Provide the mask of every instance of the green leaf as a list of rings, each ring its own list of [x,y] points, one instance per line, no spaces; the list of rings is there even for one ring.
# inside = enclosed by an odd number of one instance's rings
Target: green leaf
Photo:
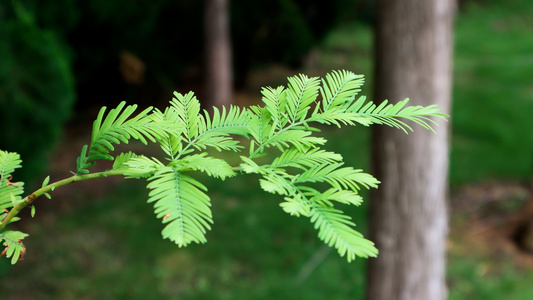
[[[287,113],[291,122],[295,122],[305,118],[310,108],[310,104],[314,102],[317,98],[320,85],[320,79],[317,77],[312,77],[310,78],[303,74],[298,75],[300,76],[289,77],[288,79],[289,83],[286,92],[286,107]]]
[[[434,131],[432,125],[439,125],[431,117],[444,119],[449,116],[445,114],[436,106],[432,105],[426,107],[418,106],[406,106],[410,99],[406,99],[395,104],[389,104],[387,100],[383,101],[378,107],[373,102],[369,102],[362,107],[355,105],[347,109],[348,113],[355,115],[353,116],[365,117],[372,121],[375,124],[382,124],[400,129],[407,133],[408,131],[413,131],[412,127],[407,124],[403,121],[398,119],[403,119],[411,121],[423,127],[428,130]]]
[[[156,158],[150,158],[143,156],[138,156],[136,157],[131,157],[128,161],[123,163],[128,167],[124,169],[126,170],[124,174],[126,178],[146,178],[151,176],[158,171],[166,166]]]
[[[211,118],[208,112],[204,111],[205,116],[199,118],[198,127],[198,136],[190,143],[193,147],[199,150],[203,150],[207,147],[212,147],[218,151],[227,150],[237,151],[243,147],[239,145],[239,141],[232,138],[230,135],[234,135],[247,136],[249,132],[247,126],[247,114],[246,110],[242,110],[234,106],[230,106],[228,113],[224,107],[220,110],[213,106],[213,117]]]
[[[275,169],[265,166],[261,168],[263,177],[260,181],[260,185],[265,191],[276,194],[285,195],[285,201],[279,204],[283,210],[293,216],[308,216],[319,232],[319,238],[332,247],[336,248],[341,256],[346,256],[348,261],[352,261],[356,256],[365,257],[373,257],[377,256],[377,250],[371,242],[363,238],[361,234],[352,228],[355,224],[351,221],[349,217],[333,207],[333,202],[359,205],[362,199],[353,191],[341,189],[342,187],[356,189],[356,185],[361,178],[352,178],[353,174],[358,174],[358,170],[354,170],[350,168],[337,168],[342,164],[336,163],[330,166],[326,164],[310,168],[299,175],[291,176],[279,169]],[[336,186],[322,193],[312,187],[297,185],[306,182],[314,182],[316,181],[324,181]],[[365,185],[369,186],[374,183],[375,179],[364,178]],[[348,175],[346,179],[339,178],[338,175]],[[342,174],[334,174],[338,171]]]
[[[320,89],[320,93],[322,97],[322,112],[327,112],[332,109],[351,103],[360,90],[360,88],[364,83],[364,75],[356,75],[352,72],[344,70],[340,71],[334,71],[326,75],[324,80],[322,78],[322,85]]]
[[[154,208],[157,218],[161,218],[163,223],[167,224],[162,232],[163,237],[175,242],[180,248],[193,242],[200,243],[206,243],[205,233],[211,228],[212,218],[209,197],[203,192],[207,190],[202,184],[188,176],[177,171],[170,167],[162,167],[149,179],[148,187],[150,190],[148,203],[154,203]]]
[[[0,211],[11,208],[22,200],[20,196],[23,192],[24,182],[12,182],[13,174],[16,169],[21,167],[21,162],[20,155],[16,153],[0,150]]]
[[[115,170],[124,170],[129,169],[130,165],[129,167],[127,164],[131,159],[139,157],[138,155],[130,151],[131,152],[123,153],[119,154],[114,160],[114,161],[112,169]]]
[[[328,246],[336,248],[341,257],[346,256],[348,262],[354,260],[356,256],[363,257],[376,257],[379,251],[374,247],[374,243],[366,239],[358,232],[351,227],[354,225],[349,216],[344,215],[342,211],[328,207],[314,206],[310,213],[311,222],[315,224],[315,229],[319,230],[318,237],[325,242]]]
[[[181,128],[184,128],[183,134],[187,140],[191,140],[198,135],[198,124],[200,117],[200,103],[192,91],[184,95],[176,92],[174,94],[175,98],[172,99],[171,104],[174,109],[175,109],[179,124]]]
[[[322,203],[329,206],[334,206],[330,201],[335,201],[343,204],[347,204],[359,206],[362,203],[363,199],[361,196],[352,190],[344,190],[335,188],[331,188],[326,191],[322,193],[317,193],[310,201],[315,202]]]
[[[259,174],[263,174],[264,172],[264,170],[257,164],[251,159],[247,157],[243,156],[241,156],[241,160],[244,162],[240,164],[240,168],[246,173],[252,174],[251,173]]]
[[[274,135],[276,131],[277,127],[272,124],[270,112],[267,109],[256,106],[251,106],[250,111],[248,115],[248,122],[249,132],[252,138],[256,141],[259,146],[252,155],[255,155],[255,152],[263,152],[266,141]]]
[[[338,189],[348,189],[356,191],[362,186],[369,189],[370,187],[377,188],[379,181],[369,174],[361,172],[363,170],[357,170],[350,167],[345,167],[341,168],[342,163],[328,164],[317,165],[300,174],[295,180],[296,183],[315,182],[326,182]]]
[[[22,201],[22,197],[19,195],[23,194],[23,190],[24,189],[20,188],[22,185],[22,183],[18,183],[19,187],[17,187],[10,185],[9,186],[3,185],[0,188],[0,210],[8,209],[14,206],[21,201]]]
[[[35,205],[34,207],[32,204],[31,209],[31,217],[34,218],[36,211]]]
[[[270,167],[277,168],[291,167],[298,168],[304,170],[317,165],[336,163],[337,162],[342,161],[342,156],[338,154],[332,152],[328,152],[317,147],[308,149],[304,151],[300,151],[298,148],[294,147],[286,150],[273,160]]]
[[[205,150],[208,146],[219,151],[226,150],[238,151],[242,146],[239,145],[239,141],[230,136],[235,135],[247,136],[249,133],[247,126],[248,121],[247,116],[247,111],[231,105],[228,110],[224,107],[220,110],[214,106],[212,117],[208,112],[204,110],[204,114],[200,114],[200,104],[192,92],[185,95],[174,93],[175,97],[171,102],[171,107],[163,113],[159,113],[159,118],[163,120],[172,120],[185,130],[180,131],[178,135],[169,135],[160,141],[163,150],[169,155],[171,160],[175,159],[190,153],[194,150]]]
[[[175,161],[171,163],[172,167],[177,171],[190,171],[190,170],[203,172],[210,176],[222,179],[223,180],[228,177],[233,177],[236,173],[232,169],[230,165],[224,160],[212,157],[207,156],[207,153],[202,153],[200,154],[190,155],[182,159]]]
[[[48,185],[50,178],[50,176],[47,176],[44,180],[42,184],[42,188],[43,188]]]
[[[287,93],[285,93],[285,89],[282,85],[274,89],[270,87],[263,88],[261,92],[263,95],[262,100],[265,104],[266,108],[272,117],[273,123],[280,129],[286,125],[289,120],[286,112],[287,108]]]
[[[326,143],[325,139],[320,137],[316,137],[312,136],[312,132],[309,131],[293,129],[294,130],[285,130],[281,131],[274,135],[266,142],[265,141],[265,146],[281,146],[283,152],[287,148],[294,146],[297,150],[301,152],[305,152],[308,148],[313,147],[317,145],[322,145]]]
[[[356,124],[360,124],[366,126],[370,126],[373,122],[373,118],[368,116],[361,115],[356,113],[348,112],[348,109],[341,107],[330,108],[324,112],[314,114],[310,116],[309,121],[316,122],[328,125],[333,124],[340,128],[342,125],[346,125],[355,126]],[[366,98],[365,96],[361,96],[355,103],[364,103]]]
[[[4,240],[2,246],[6,246],[2,252],[2,255],[6,255],[7,259],[11,257],[11,262],[13,265],[18,262],[23,260],[26,249],[22,241],[28,234],[18,231],[5,231],[0,234],[0,241]]]
[[[179,116],[174,107],[167,107],[164,113],[157,109],[154,110],[152,117],[153,122],[158,123],[162,123],[166,122],[168,123],[175,124],[177,130],[169,130],[167,134],[163,137],[161,137],[159,141],[161,149],[169,156],[171,160],[175,159],[178,153],[186,154],[188,153],[182,153],[183,149],[182,143],[183,139],[182,135],[184,128],[182,124]]]
[[[277,174],[273,172],[263,176],[263,179],[260,179],[260,185],[262,189],[268,192],[281,195],[288,196],[294,195],[296,191],[295,187],[290,180],[291,176],[287,174]]]
[[[303,199],[301,194],[297,194],[293,197],[285,197],[285,202],[281,202],[280,205],[284,211],[292,216],[294,216],[299,217],[300,215],[308,217],[309,216],[311,207],[310,206],[308,202]]]
[[[166,122],[162,123],[154,122],[150,114],[152,107],[146,109],[132,118],[130,118],[138,106],[136,105],[125,106],[125,102],[121,102],[115,109],[110,110],[104,120],[106,107],[103,107],[93,125],[92,139],[87,161],[102,160],[113,160],[113,156],[109,155],[109,152],[114,150],[113,144],[127,143],[131,137],[138,140],[147,145],[147,139],[153,142],[168,135],[169,128],[174,128]]]
[[[82,148],[80,156],[77,159],[77,170],[76,175],[85,174],[89,173],[89,172],[88,168],[94,165],[96,163],[92,162],[88,162],[87,152],[88,148],[88,145],[84,145]]]
[[[199,134],[207,132],[214,132],[225,135],[230,134],[244,136],[248,136],[247,119],[248,113],[246,109],[231,105],[228,111],[224,106],[221,110],[213,106],[213,115],[211,118],[208,112],[204,110],[205,120],[199,129]]]
[[[17,153],[0,150],[0,182],[3,183],[8,179],[9,175],[13,173],[15,169],[20,168],[22,160],[20,159],[20,155]]]

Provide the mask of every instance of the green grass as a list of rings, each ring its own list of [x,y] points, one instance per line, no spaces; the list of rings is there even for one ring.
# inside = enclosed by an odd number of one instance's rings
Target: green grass
[[[456,51],[454,70],[454,104],[452,114],[453,135],[451,163],[451,182],[458,183],[495,178],[505,178],[524,179],[530,177],[533,173],[533,88],[531,84],[533,77],[533,37],[530,32],[533,27],[533,6],[531,2],[514,0],[498,6],[491,7],[469,6],[462,13],[457,22],[455,43]]]
[[[533,295],[533,287],[531,283],[533,279],[533,272],[526,270],[520,269],[506,261],[495,261],[491,256],[479,256],[474,253],[459,255],[451,255],[450,262],[448,268],[449,277],[448,275],[449,299],[454,300],[470,299],[475,300],[497,300],[502,299],[525,300],[532,299]]]
[[[259,190],[256,177],[242,177],[227,180],[224,185],[208,179],[209,194],[212,198],[215,224],[207,237],[209,243],[180,249],[170,242],[160,238],[161,225],[146,202],[146,191],[142,182],[130,181],[109,191],[104,198],[90,199],[75,197],[71,200],[81,202],[70,209],[55,211],[46,210],[47,199],[38,202],[36,219],[27,219],[24,224],[31,235],[26,242],[28,249],[26,261],[11,268],[5,259],[0,260],[0,295],[4,299],[362,299],[365,277],[365,261],[360,259],[350,264],[322,245],[308,219],[288,217],[278,206],[280,199]],[[495,178],[527,178],[532,174],[533,140],[533,87],[531,83],[533,78],[533,2],[526,0],[513,0],[498,5],[468,6],[459,16],[457,22],[452,121],[453,132],[450,181],[455,184]],[[448,278],[451,299],[533,299],[533,272],[521,270],[508,261],[502,262],[490,272],[485,272],[490,257],[475,254],[467,255],[452,252],[449,259]],[[347,69],[367,75],[367,84],[363,93],[370,95],[372,83],[371,46],[372,42],[370,28],[357,24],[340,28],[328,37],[322,48],[322,55],[315,71],[323,74],[333,69]],[[369,131],[363,128],[330,130],[328,148],[342,154],[347,164],[368,170]],[[365,232],[366,210],[366,205],[348,209],[361,231]]]

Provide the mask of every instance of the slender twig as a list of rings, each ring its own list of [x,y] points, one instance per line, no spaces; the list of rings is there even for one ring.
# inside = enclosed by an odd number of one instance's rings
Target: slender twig
[[[2,221],[0,224],[0,230],[6,227],[15,216],[17,216],[22,209],[33,202],[37,198],[44,194],[52,191],[56,188],[77,182],[93,179],[112,176],[124,175],[125,170],[111,170],[81,175],[75,175],[56,182],[50,184],[39,189],[28,195],[12,208]]]

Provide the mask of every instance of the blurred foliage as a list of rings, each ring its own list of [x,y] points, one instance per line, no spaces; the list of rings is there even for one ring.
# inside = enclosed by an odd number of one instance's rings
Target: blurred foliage
[[[236,66],[237,78],[243,77],[250,68],[268,63],[276,62],[299,68],[302,61],[311,48],[319,43],[335,26],[348,20],[353,21],[363,1],[353,0],[318,1],[294,0],[261,0],[257,1],[233,0],[231,9],[233,42],[234,46],[234,56],[238,58],[235,62]]]
[[[42,20],[51,28],[55,28],[64,35],[77,55],[74,66],[81,101],[106,103],[123,100],[127,97],[137,97],[127,101],[141,102],[144,91],[139,91],[139,87],[125,84],[118,73],[119,55],[123,50],[137,55],[147,67],[145,88],[150,90],[151,99],[156,98],[163,88],[170,89],[177,85],[195,88],[202,81],[201,68],[203,63],[204,41],[204,12],[203,1],[167,0],[110,1],[104,0],[80,1],[74,5],[72,0],[60,0],[53,2],[40,2],[39,7],[52,16]],[[234,66],[237,84],[242,86],[250,69],[274,62],[298,66],[312,47],[320,42],[325,35],[339,23],[352,18],[360,5],[361,0],[309,1],[299,0],[255,1],[231,0],[230,4],[231,32],[234,54]],[[66,18],[51,7],[67,7],[72,17]],[[68,26],[62,26],[65,21]]]
[[[13,6],[5,3],[0,5],[0,18],[2,22],[0,29],[0,93],[0,148],[20,153],[25,161],[26,170],[18,173],[16,180],[31,181],[30,174],[39,174],[45,170],[46,164],[46,158],[64,123],[69,117],[74,100],[74,84],[69,62],[68,53],[58,37],[51,31],[39,28],[35,19],[35,11],[28,9],[17,2],[13,1]]]

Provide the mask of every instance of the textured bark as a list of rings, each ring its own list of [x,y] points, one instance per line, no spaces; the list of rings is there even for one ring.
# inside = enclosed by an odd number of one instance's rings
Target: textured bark
[[[206,82],[206,100],[209,105],[220,106],[231,104],[232,98],[232,65],[231,44],[229,22],[229,0],[206,0],[205,23],[206,70],[205,74]]]
[[[436,300],[445,299],[447,294],[445,283],[445,240],[447,232],[447,210],[448,126],[445,121],[437,120],[440,126],[436,128],[436,134],[419,127],[414,127],[415,131],[407,135],[399,130],[382,126],[375,127],[373,134],[373,173],[382,182],[379,188],[372,193],[370,207],[370,239],[374,241],[380,252],[378,258],[370,260],[367,289],[367,300]],[[444,112],[449,112],[451,87],[452,26],[455,3],[451,0],[377,0],[375,92],[375,100],[389,99],[393,103],[410,97],[410,105],[426,105],[437,104]]]

